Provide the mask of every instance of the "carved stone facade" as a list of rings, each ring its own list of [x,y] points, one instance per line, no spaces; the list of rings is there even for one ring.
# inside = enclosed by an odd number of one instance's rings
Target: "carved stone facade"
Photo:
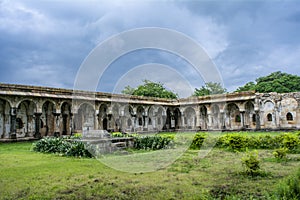
[[[122,95],[96,92],[76,91],[64,89],[30,86],[6,84],[0,84],[0,138],[13,138],[69,135],[76,132],[97,129],[113,131],[136,132],[143,132],[181,130],[249,130],[272,129],[300,129],[300,93],[293,93],[281,94],[273,93],[263,94],[251,92],[235,93],[223,95],[216,95],[201,97],[194,97],[175,100]]]

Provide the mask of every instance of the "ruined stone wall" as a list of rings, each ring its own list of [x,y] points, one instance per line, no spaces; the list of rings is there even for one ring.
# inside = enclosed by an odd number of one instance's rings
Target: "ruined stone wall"
[[[0,138],[36,137],[58,135],[69,135],[75,132],[81,132],[85,130],[99,129],[103,130],[133,132],[183,130],[236,130],[285,129],[300,129],[300,110],[299,105],[300,93],[277,94],[277,93],[262,94],[251,92],[235,93],[223,95],[216,95],[201,97],[194,97],[175,100],[122,95],[96,92],[75,91],[63,89],[20,85],[0,84]]]

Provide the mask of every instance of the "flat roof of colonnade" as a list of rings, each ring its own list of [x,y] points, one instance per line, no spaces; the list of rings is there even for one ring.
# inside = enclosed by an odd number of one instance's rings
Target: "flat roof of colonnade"
[[[188,105],[204,103],[218,103],[232,101],[244,101],[251,100],[255,99],[258,94],[253,91],[236,93],[230,93],[218,95],[212,95],[197,97],[191,96],[193,97],[174,99],[169,99],[152,97],[138,96],[132,95],[116,94],[101,92],[94,92],[90,91],[78,90],[59,88],[27,85],[15,84],[0,83],[0,95],[9,96],[14,96],[35,97],[46,98],[61,99],[94,101],[126,103],[145,104],[155,104],[173,106]]]

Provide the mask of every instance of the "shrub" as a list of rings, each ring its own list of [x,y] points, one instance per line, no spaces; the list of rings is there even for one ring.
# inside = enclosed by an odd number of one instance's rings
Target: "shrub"
[[[253,176],[259,175],[260,173],[260,160],[258,158],[258,152],[256,151],[250,151],[252,152],[247,152],[245,157],[242,157],[242,163],[245,168],[246,175],[247,174]]]
[[[33,150],[38,152],[49,153],[55,153],[62,154],[67,156],[86,157],[92,157],[92,156],[87,149],[86,151],[85,144],[80,141],[62,138],[51,137],[47,137],[40,140],[33,144]]]
[[[230,150],[237,151],[244,151],[248,146],[248,140],[247,136],[242,135],[235,133],[231,134],[226,134],[226,135],[221,137],[221,146],[226,147]]]
[[[280,149],[276,149],[273,153],[274,157],[279,160],[286,159],[286,157],[288,150],[287,148],[278,148]]]
[[[203,143],[207,136],[206,134],[201,133],[197,133],[194,137],[190,147],[192,149],[200,149]]]
[[[157,135],[152,136],[136,137],[135,136],[134,147],[136,149],[153,150],[165,149],[168,148],[172,147],[173,143],[173,139],[172,139],[169,137],[165,137]]]
[[[300,144],[298,136],[290,133],[287,133],[283,135],[282,146],[286,148],[291,152],[297,152],[299,145]]]

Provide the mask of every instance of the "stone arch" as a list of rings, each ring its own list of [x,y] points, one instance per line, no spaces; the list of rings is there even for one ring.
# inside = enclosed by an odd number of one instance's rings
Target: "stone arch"
[[[17,109],[22,102],[28,101],[33,103],[35,107],[34,108],[34,112],[37,112],[37,101],[36,103],[33,99],[27,98],[23,98],[25,99],[20,100],[16,103],[16,107]]]
[[[244,106],[245,110],[245,117],[244,115],[245,121],[245,127],[248,128],[255,128],[256,120],[255,108],[253,102],[249,101],[247,101]]]
[[[205,105],[201,105],[199,109],[200,113],[200,129],[204,129],[205,130],[207,129],[208,113],[207,107]]]
[[[212,106],[211,104],[211,125],[213,129],[219,129],[220,127],[220,121],[219,116],[220,118],[220,109],[218,105],[217,104],[213,104]]]
[[[10,102],[2,98],[0,98],[0,138],[9,138],[10,134],[10,129],[11,123],[10,125],[11,120],[11,116],[10,114],[11,110],[11,106]]]
[[[60,128],[62,135],[70,135],[72,132],[72,117],[73,115],[71,111],[72,111],[71,104],[67,102],[65,102],[61,105],[61,109],[60,111],[61,113],[62,123],[60,127]]]
[[[1,100],[7,102],[10,108],[13,107],[13,104],[10,99],[6,98],[0,97],[0,102]]]
[[[121,126],[120,116],[119,112],[120,108],[119,104],[115,104],[115,103],[111,105],[111,110],[109,111],[112,111],[108,113],[108,117],[109,123],[108,121],[109,126],[109,130],[114,131],[119,131]]]
[[[155,111],[156,109],[154,105],[153,105],[149,107],[147,113],[148,111],[148,125],[149,129],[156,130],[157,125],[156,123],[157,119],[156,121],[156,115]]]
[[[126,104],[121,107],[120,106],[121,114],[120,119],[121,125],[122,126],[120,126],[123,131],[129,132],[133,131],[133,122],[134,124],[133,119],[134,113],[133,108],[130,104]]]
[[[270,113],[268,113],[267,116],[267,120],[268,122],[272,122],[273,120],[273,115]]]
[[[265,111],[273,111],[275,107],[275,103],[274,102],[270,100],[266,100],[266,102],[265,100],[263,104],[264,106],[263,107]]]
[[[144,126],[145,126],[145,110],[143,106],[142,105],[138,105],[136,108],[136,127],[138,131],[142,131]]]
[[[36,119],[37,121],[34,120],[34,115],[36,111],[36,104],[30,99],[23,99],[23,100],[17,103],[16,120],[16,121],[20,121],[24,124],[21,125],[20,123],[16,129],[16,134],[17,138],[20,137],[34,136],[34,134],[36,130],[37,122],[39,127],[39,128],[43,125],[43,121],[42,120],[38,118]]]
[[[182,120],[181,122],[182,116],[182,115],[179,108],[175,108],[174,111],[174,115],[175,125],[175,129],[179,129],[182,125]]]
[[[299,113],[299,109],[297,100],[295,98],[287,97],[288,98],[283,98],[280,103],[280,109],[281,113],[280,122],[282,127],[290,128],[295,127],[296,127],[299,120],[297,120],[297,116]]]
[[[187,129],[194,129],[196,126],[196,112],[194,108],[190,106],[184,109],[184,117],[185,117],[184,119],[185,125]]]
[[[85,103],[81,103],[78,109],[78,112],[76,116],[75,122],[75,126],[77,131],[84,131],[93,130],[95,125],[95,112],[94,107],[91,103],[87,102]]]
[[[108,118],[107,120],[108,112],[108,108],[107,104],[103,103],[101,105],[100,103],[98,118],[99,128],[102,130],[108,130]]]
[[[294,119],[293,114],[290,112],[289,111],[286,115],[286,120],[289,121],[293,121]]]
[[[165,124],[166,116],[166,111],[164,107],[160,106],[155,106],[155,112],[156,110],[155,114],[156,120],[157,130],[162,130]]]
[[[42,107],[42,112],[41,119],[43,122],[43,128],[41,125],[41,135],[44,136],[49,136],[54,135],[55,129],[55,117],[54,115],[55,111],[55,107],[56,107],[53,101],[47,101],[47,100],[43,102]]]
[[[240,110],[238,106],[234,103],[228,103],[225,108],[225,126],[230,129],[237,129],[241,127],[242,125],[242,120]]]

